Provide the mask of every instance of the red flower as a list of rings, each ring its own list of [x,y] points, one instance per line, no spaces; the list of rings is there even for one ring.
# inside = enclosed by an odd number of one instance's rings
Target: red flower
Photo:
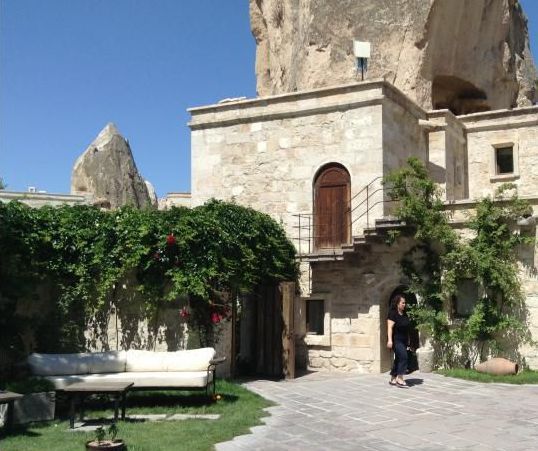
[[[184,308],[181,308],[179,313],[180,317],[184,318],[188,318],[190,315],[190,313],[187,307],[182,307]]]
[[[220,322],[222,318],[221,315],[215,312],[214,312],[212,313],[211,314],[211,322],[214,324],[216,324]]]
[[[175,244],[176,244],[176,240],[173,234],[169,234],[168,236],[167,234],[166,241],[167,245],[171,246]]]

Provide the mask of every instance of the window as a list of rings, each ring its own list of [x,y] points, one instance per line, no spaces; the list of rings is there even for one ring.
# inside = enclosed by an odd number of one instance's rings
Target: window
[[[323,300],[317,300],[311,299],[306,302],[306,320],[307,318],[306,330],[307,334],[324,335],[324,326],[325,308]]]
[[[490,163],[490,182],[505,182],[509,180],[514,180],[519,178],[519,167],[518,146],[517,139],[513,141],[509,141],[492,143],[492,149]]]
[[[499,147],[495,149],[496,174],[500,175],[503,174],[512,174],[514,171],[514,157],[513,146],[508,147]]]
[[[475,280],[471,279],[463,279],[457,282],[457,294],[456,292],[454,307],[456,316],[464,317],[471,315],[479,297],[479,287]]]

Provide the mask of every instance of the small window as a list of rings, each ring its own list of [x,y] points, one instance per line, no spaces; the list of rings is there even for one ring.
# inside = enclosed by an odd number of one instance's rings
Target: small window
[[[477,283],[472,279],[463,279],[457,282],[457,292],[455,298],[455,312],[456,316],[464,317],[471,315],[479,297],[479,288]]]
[[[514,158],[513,147],[512,146],[508,147],[504,147],[496,148],[495,150],[496,170],[496,174],[512,174],[514,171]]]
[[[306,319],[307,317],[306,332],[309,334],[324,335],[324,323],[325,309],[323,300],[308,300],[306,303]]]

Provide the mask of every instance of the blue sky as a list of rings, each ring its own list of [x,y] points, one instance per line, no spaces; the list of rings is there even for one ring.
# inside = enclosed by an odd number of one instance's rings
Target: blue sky
[[[26,190],[27,186],[58,193],[69,193],[71,170],[74,162],[108,121],[114,122],[130,143],[139,170],[145,178],[153,183],[160,198],[168,192],[190,192],[190,140],[186,108],[213,103],[225,97],[255,96],[255,43],[249,30],[248,0],[0,0],[0,175],[11,190]],[[532,51],[538,61],[538,0],[521,0],[529,21]]]

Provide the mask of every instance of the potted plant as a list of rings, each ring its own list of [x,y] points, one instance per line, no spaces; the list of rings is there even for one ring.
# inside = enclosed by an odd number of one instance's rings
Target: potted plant
[[[95,434],[95,439],[86,442],[86,451],[108,451],[112,450],[116,451],[120,451],[125,449],[124,441],[120,439],[116,439],[117,432],[118,432],[116,424],[112,423],[106,432],[102,425],[96,429]],[[108,433],[108,438],[106,438]]]
[[[52,382],[42,378],[30,377],[15,381],[6,383],[7,390],[18,393],[23,394],[23,398],[19,399],[14,402],[14,424],[25,424],[30,422],[45,421],[53,420],[55,415],[55,388]]]

